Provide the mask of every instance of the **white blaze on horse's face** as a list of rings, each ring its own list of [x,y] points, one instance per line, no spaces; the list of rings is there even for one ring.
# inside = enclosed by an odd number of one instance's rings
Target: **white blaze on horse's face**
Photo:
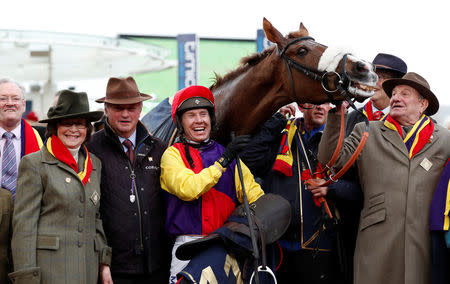
[[[367,98],[373,96],[374,92],[374,88],[378,79],[373,65],[354,56],[347,50],[339,48],[328,47],[324,52],[321,57],[318,64],[318,70],[328,72],[335,72],[340,73],[341,70],[337,70],[339,65],[346,55],[345,68],[344,73],[350,81],[348,88],[349,92],[356,96]],[[353,67],[348,67],[350,62]]]

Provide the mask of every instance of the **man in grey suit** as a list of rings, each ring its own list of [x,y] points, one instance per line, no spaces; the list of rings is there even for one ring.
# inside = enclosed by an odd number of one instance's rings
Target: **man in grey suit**
[[[431,283],[431,242],[428,227],[429,209],[433,194],[450,152],[450,133],[444,128],[434,123],[429,117],[438,111],[439,103],[425,79],[412,71],[401,78],[387,80],[382,85],[385,92],[390,98],[390,113],[383,120],[370,122],[369,136],[364,148],[356,162],[356,168],[364,195],[364,204],[361,214],[354,260],[354,283],[380,284],[399,283],[417,284]],[[339,114],[345,110],[345,106],[339,105],[335,114],[330,111],[325,131],[319,146],[319,160],[323,163],[328,162],[336,144],[339,128]],[[335,166],[340,169],[353,153],[364,132],[364,124],[357,124],[350,136],[346,138]]]

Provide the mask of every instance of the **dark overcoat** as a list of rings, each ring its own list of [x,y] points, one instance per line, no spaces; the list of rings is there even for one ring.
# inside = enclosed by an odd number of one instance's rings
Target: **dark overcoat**
[[[166,147],[159,139],[152,137],[142,123],[138,123],[136,133],[135,160],[131,164],[117,136],[106,121],[105,128],[94,134],[88,145],[88,149],[98,156],[102,163],[102,179],[101,184],[102,198],[100,210],[108,243],[113,250],[111,269],[112,273],[134,274],[157,273],[165,273],[168,268],[167,256],[170,252],[167,247],[167,238],[164,231],[165,211],[160,182],[160,162],[162,154]],[[132,175],[135,175],[135,201],[131,203],[130,198],[132,186]]]

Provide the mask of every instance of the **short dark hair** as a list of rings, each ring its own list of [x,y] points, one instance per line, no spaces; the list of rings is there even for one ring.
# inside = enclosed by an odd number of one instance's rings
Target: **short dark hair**
[[[54,121],[48,122],[45,135],[45,138],[48,138],[52,136],[53,135],[57,136],[57,123],[61,121],[59,119],[58,121]],[[94,128],[90,122],[88,120],[86,123],[87,128],[86,137],[84,141],[83,140],[83,144],[89,141]]]

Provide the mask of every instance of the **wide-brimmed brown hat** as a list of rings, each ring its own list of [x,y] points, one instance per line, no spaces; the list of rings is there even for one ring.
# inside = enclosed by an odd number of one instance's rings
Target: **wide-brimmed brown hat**
[[[427,115],[432,115],[436,113],[439,109],[439,102],[437,98],[431,90],[429,85],[427,81],[423,77],[416,73],[412,72],[409,72],[401,78],[390,79],[383,82],[382,86],[385,92],[390,99],[392,95],[392,91],[396,86],[401,85],[407,85],[417,90],[424,98],[428,100],[428,106],[424,113]]]
[[[63,90],[58,92],[59,96],[56,105],[49,108],[47,115],[48,119],[41,120],[38,122],[45,123],[64,119],[75,118],[84,118],[89,121],[96,121],[100,119],[103,115],[103,111],[94,111],[90,112],[89,109],[88,95],[84,92],[76,92],[69,90]]]
[[[119,78],[111,77],[107,84],[106,92],[106,96],[95,101],[99,103],[122,104],[132,104],[137,103],[153,98],[153,96],[149,95],[139,92],[137,85],[135,81],[132,77],[123,78]]]

